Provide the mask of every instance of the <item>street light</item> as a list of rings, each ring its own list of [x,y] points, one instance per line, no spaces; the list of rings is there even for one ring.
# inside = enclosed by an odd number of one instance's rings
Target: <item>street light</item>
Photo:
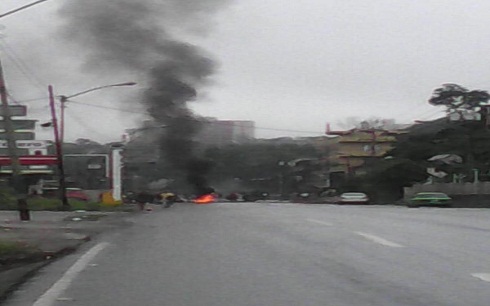
[[[51,112],[52,116],[52,121],[54,132],[57,155],[58,161],[59,179],[59,183],[60,195],[62,203],[62,210],[68,210],[70,206],[67,198],[66,191],[66,185],[64,171],[63,157],[62,146],[64,134],[64,103],[70,98],[98,90],[111,87],[126,86],[132,86],[137,84],[134,82],[127,82],[125,83],[120,83],[96,87],[74,94],[68,96],[60,95],[61,107],[61,135],[59,130],[56,117],[55,102],[53,91],[53,88],[50,84],[48,88]]]
[[[76,96],[79,96],[86,93],[102,89],[112,87],[129,86],[133,86],[137,84],[136,82],[123,82],[125,83],[120,83],[108,85],[101,86],[93,88],[74,94],[68,96],[60,95],[60,98],[65,100],[65,101],[70,98],[72,98]]]
[[[65,108],[66,108],[65,103],[69,101],[69,99],[78,96],[95,91],[107,88],[115,87],[132,86],[136,85],[138,83],[134,82],[126,82],[122,83],[119,83],[108,85],[101,86],[93,88],[77,93],[68,96],[62,95],[59,96],[61,104],[60,125],[60,140],[63,144],[64,138],[64,122],[65,122],[64,118]]]

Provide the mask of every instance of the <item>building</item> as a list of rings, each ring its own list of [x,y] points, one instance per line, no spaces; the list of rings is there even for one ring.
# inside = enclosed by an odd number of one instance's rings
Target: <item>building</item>
[[[368,129],[353,128],[354,129],[343,131],[327,131],[327,135],[332,136],[336,136],[334,145],[332,145],[329,160],[331,165],[330,172],[335,173],[341,172],[347,174],[362,174],[364,166],[371,160],[383,157],[393,146],[396,141],[396,135],[403,132],[399,130],[391,131],[376,128]]]
[[[162,131],[165,131],[165,126],[157,125],[152,121],[148,120],[143,122],[142,127],[138,128],[126,129],[122,141],[125,147],[125,158],[127,163],[144,163],[157,161],[161,155],[161,147]]]
[[[111,172],[109,154],[63,154],[65,181],[67,187],[74,187],[86,190],[102,190],[111,188],[109,180]]]
[[[203,127],[196,137],[196,140],[200,143],[207,145],[220,146],[231,144],[243,144],[255,139],[255,121],[237,120],[218,120],[213,118],[209,119],[203,125]]]
[[[11,121],[14,132],[14,138],[16,141],[16,153],[19,157],[21,162],[21,174],[44,175],[50,175],[54,173],[53,161],[49,161],[45,164],[35,159],[53,158],[54,148],[52,141],[35,139],[35,129],[37,120],[29,119],[16,119],[12,118]],[[12,167],[10,166],[9,151],[5,126],[5,122],[2,118],[0,121],[0,176],[6,176],[12,174]],[[10,111],[12,117],[25,117],[27,113],[27,107],[20,105],[9,105]],[[0,116],[3,114],[0,111]]]
[[[8,105],[13,131],[13,135],[16,145],[15,152],[19,159],[20,167],[20,173],[22,176],[23,184],[26,188],[26,192],[39,191],[39,182],[47,179],[51,179],[56,172],[55,170],[58,159],[54,152],[54,144],[50,141],[36,139],[35,130],[37,120],[23,118],[19,119],[12,117],[25,117],[27,114],[27,107],[22,105]],[[0,116],[3,116],[0,120],[0,177],[4,183],[7,181],[13,172],[9,147],[8,145],[6,124],[4,118],[3,109],[0,107]],[[30,186],[28,191],[27,186]]]

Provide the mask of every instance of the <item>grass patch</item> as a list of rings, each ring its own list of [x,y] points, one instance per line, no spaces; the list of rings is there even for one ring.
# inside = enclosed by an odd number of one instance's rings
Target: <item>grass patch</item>
[[[61,205],[61,201],[58,199],[35,197],[36,198],[31,198],[27,200],[29,209],[34,211],[43,210],[48,210],[55,211],[60,210]],[[76,200],[69,199],[69,203],[72,210],[81,210],[98,211],[101,207],[101,203],[92,202],[88,202]]]
[[[0,240],[0,272],[7,270],[20,264],[30,263],[34,262],[38,262],[44,260],[45,256],[42,250],[32,246],[25,243],[13,241]]]
[[[9,241],[0,241],[0,258],[8,258],[12,257],[19,258],[29,256],[33,254],[36,254],[40,252],[40,250],[32,246],[25,244],[25,243]]]
[[[123,205],[109,205],[101,203],[95,202],[89,202],[69,199],[70,206],[70,210],[102,211],[112,212],[117,211],[130,211],[127,206]],[[29,210],[34,211],[61,211],[61,202],[59,199],[38,197],[34,197],[32,198],[28,198],[27,201]],[[0,210],[17,210],[17,204],[15,199],[9,201],[0,201]]]
[[[134,211],[134,205],[112,205],[95,202],[90,202],[73,199],[68,199],[70,206],[70,211],[80,210],[93,211],[116,212],[129,212]],[[62,207],[60,198],[47,198],[40,196],[35,196],[27,198],[28,209],[32,211],[60,211]],[[17,201],[12,190],[0,184],[0,210],[18,210]]]

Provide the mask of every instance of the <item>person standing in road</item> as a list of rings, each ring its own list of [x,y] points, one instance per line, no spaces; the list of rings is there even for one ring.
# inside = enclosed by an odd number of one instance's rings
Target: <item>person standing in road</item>
[[[174,193],[168,192],[162,194],[162,198],[164,203],[164,208],[168,208],[172,206],[176,201],[177,200],[177,196]]]
[[[153,197],[150,193],[145,191],[141,191],[136,195],[136,199],[135,200],[139,207],[141,211],[145,210],[145,207],[147,203],[152,203],[153,201]]]

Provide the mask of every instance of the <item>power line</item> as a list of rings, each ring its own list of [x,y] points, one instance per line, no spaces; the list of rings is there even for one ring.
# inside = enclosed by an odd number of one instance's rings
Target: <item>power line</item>
[[[20,58],[16,56],[15,51],[10,46],[5,39],[0,39],[4,51],[7,56],[12,62],[17,69],[34,85],[43,91],[44,91],[47,86],[41,81],[39,77],[34,74],[31,70]]]
[[[428,106],[424,104],[425,105],[419,104],[421,105],[418,105],[408,111],[404,111],[404,112],[397,115],[398,117],[399,115],[403,118],[407,119],[411,119],[411,117],[419,117],[427,112],[428,111],[419,112],[419,110],[423,110],[421,109]]]
[[[115,107],[106,106],[102,105],[96,105],[88,103],[73,101],[74,100],[69,100],[70,103],[78,104],[98,108],[112,110],[122,112],[126,112],[135,114],[139,114],[148,115],[148,113],[134,110],[126,109]]]
[[[71,117],[71,119],[73,119],[79,124],[83,127],[88,130],[92,133],[96,134],[102,137],[107,138],[108,135],[103,135],[105,134],[100,133],[100,131],[93,128],[84,122],[83,121],[80,117],[74,115],[73,113],[67,112],[69,117]]]
[[[437,114],[441,112],[441,111],[442,110],[439,109],[429,112],[424,116],[420,116],[421,121],[422,120],[425,120],[436,115]]]
[[[19,105],[21,104],[17,101],[16,100],[8,91],[7,94],[7,95],[14,104]]]
[[[19,103],[22,103],[35,101],[44,100],[48,100],[48,99],[47,95],[46,97],[33,98],[29,99],[18,100]]]
[[[122,112],[135,114],[148,115],[148,112],[139,111],[131,109],[126,109],[118,107],[114,107],[101,105],[98,105],[70,100],[70,103],[104,109]],[[274,128],[259,126],[254,126],[254,129],[259,130],[265,130],[283,132],[297,133],[308,134],[315,134],[324,135],[323,130],[322,132],[316,131],[296,130],[292,129],[288,129]],[[431,117],[442,111],[438,109],[433,111],[426,112],[416,117],[420,117],[421,120]],[[208,124],[228,124],[227,122],[219,121],[201,121],[201,123]],[[25,100],[21,100],[16,102],[24,102],[40,100],[46,99],[45,97],[43,98],[36,98]],[[237,124],[235,122],[235,126],[242,127],[248,127],[250,126]],[[182,118],[182,120],[191,120],[193,119]]]
[[[73,103],[88,106],[104,109],[130,113],[137,114],[148,115],[148,112],[139,112],[135,110],[126,109],[115,107],[105,106],[101,105],[97,105],[70,100],[70,103]],[[266,127],[254,126],[254,129],[261,130],[265,130],[285,132],[289,132],[309,134],[319,134],[324,135],[323,130],[322,132],[316,131],[310,131],[300,130],[286,129],[272,128]],[[201,123],[208,124],[228,124],[227,122],[213,121],[200,121]],[[235,126],[242,127],[250,127],[246,125],[235,124]],[[185,120],[192,120],[194,119],[182,118],[180,119]]]
[[[101,105],[98,105],[70,100],[70,104],[71,103],[88,106],[97,108],[110,110],[129,113],[136,114],[147,115],[149,113],[130,109],[126,109],[118,107],[114,107]],[[284,132],[298,133],[307,134],[319,134],[324,135],[323,130],[322,132],[314,131],[299,130],[289,129],[271,128],[267,127],[255,126],[254,128],[258,130],[266,130]],[[428,118],[437,114],[440,110],[431,111],[427,111],[420,114],[414,117],[420,117],[420,119]],[[203,122],[203,123],[216,124],[227,124],[226,122],[214,121]],[[39,100],[45,99],[47,98],[33,98],[33,99],[17,101],[19,102],[23,102]],[[239,123],[234,125],[240,127]],[[423,105],[419,105],[418,108],[419,108]],[[187,118],[181,118],[184,120]],[[248,127],[247,125],[242,127]]]

